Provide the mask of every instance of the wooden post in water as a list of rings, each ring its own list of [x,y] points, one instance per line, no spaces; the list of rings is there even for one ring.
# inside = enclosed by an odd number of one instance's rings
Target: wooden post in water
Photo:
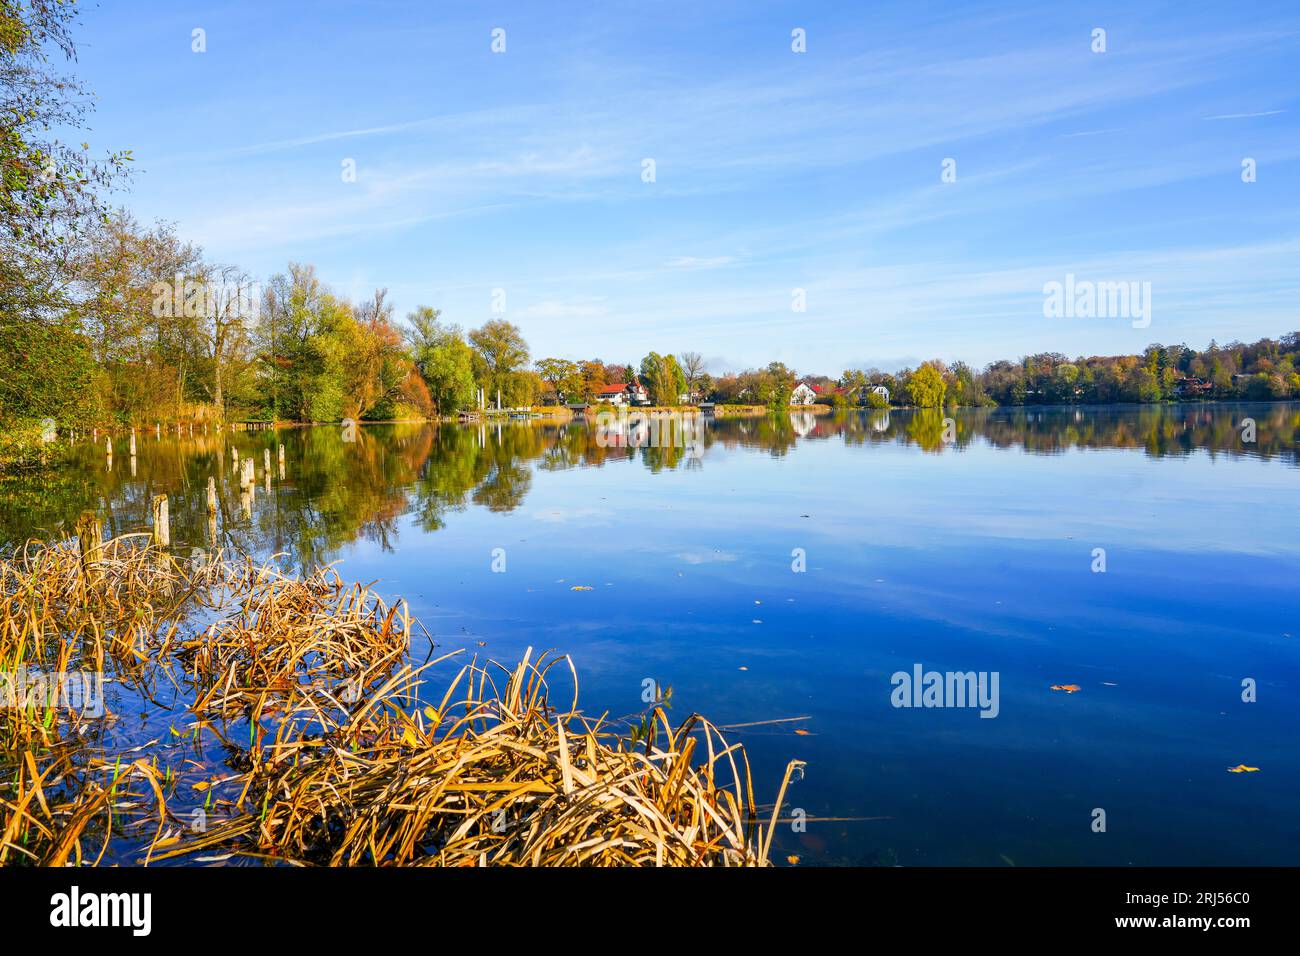
[[[214,476],[209,476],[207,487],[207,511],[211,514],[216,514],[218,507],[216,481]]]
[[[239,462],[239,457],[237,448],[232,445],[231,449],[232,455],[232,461],[234,466],[238,468]]]
[[[271,453],[269,447],[264,450],[264,472],[268,480],[270,476],[271,462]]]
[[[169,514],[168,497],[164,494],[153,496],[152,503],[153,525],[153,534],[154,542],[160,547],[168,547],[170,543]]]
[[[93,511],[82,511],[75,524],[75,531],[78,541],[82,574],[83,590],[86,585],[98,583],[101,577],[97,564],[97,558],[103,542],[103,524]]]
[[[135,457],[137,452],[136,441],[136,435],[135,428],[132,427],[129,438],[129,453],[131,457]]]
[[[160,422],[156,422],[156,440],[161,440],[161,426]]]

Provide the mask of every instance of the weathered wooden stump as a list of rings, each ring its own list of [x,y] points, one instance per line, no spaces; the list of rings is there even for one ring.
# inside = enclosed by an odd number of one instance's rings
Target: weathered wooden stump
[[[170,543],[169,510],[168,499],[164,493],[153,497],[152,502],[153,526],[153,537],[156,544],[161,547],[168,547]]]
[[[103,521],[92,511],[82,511],[76,522],[74,527],[78,542],[83,585],[100,583],[103,574],[97,564],[103,544]]]

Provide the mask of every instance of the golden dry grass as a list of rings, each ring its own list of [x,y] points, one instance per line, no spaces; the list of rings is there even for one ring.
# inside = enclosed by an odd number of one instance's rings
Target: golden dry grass
[[[76,548],[35,546],[0,564],[0,667],[111,670],[124,689],[148,698],[159,685],[173,690],[186,735],[215,737],[225,754],[224,766],[187,759],[167,766],[139,752],[90,745],[88,718],[50,706],[0,710],[11,780],[0,788],[0,863],[95,863],[126,840],[137,862],[265,859],[292,865],[766,866],[787,785],[802,764],[790,762],[772,810],[760,820],[745,752],[698,715],[673,727],[662,705],[653,707],[629,733],[617,722],[585,715],[578,707],[578,676],[569,658],[527,655],[513,667],[468,662],[436,693],[425,678],[445,657],[414,668],[408,657],[414,623],[402,603],[390,606],[364,587],[346,585],[330,568],[300,579],[245,562],[179,563],[145,541],[117,539],[93,554],[89,575]],[[551,699],[552,672],[562,673],[573,689],[562,707]]]

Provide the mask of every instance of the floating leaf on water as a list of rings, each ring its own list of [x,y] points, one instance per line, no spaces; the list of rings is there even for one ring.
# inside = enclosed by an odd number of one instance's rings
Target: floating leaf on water
[[[1239,773],[1258,772],[1260,768],[1240,764],[1235,767],[1228,768],[1228,772]]]
[[[570,587],[572,591],[587,591],[594,589],[590,586],[586,586],[579,585]]]
[[[797,865],[800,861],[800,857],[797,855],[790,855],[786,857],[786,862],[791,865]]]
[[[1070,694],[1077,692],[1081,690],[1080,686],[1075,684],[1066,684],[1062,685],[1051,685],[1051,690],[1056,691],[1063,691]]]

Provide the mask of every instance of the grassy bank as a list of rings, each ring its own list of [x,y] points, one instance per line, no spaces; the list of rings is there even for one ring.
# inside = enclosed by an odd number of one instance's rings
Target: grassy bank
[[[456,655],[415,663],[408,654],[419,628],[402,603],[392,605],[326,569],[304,578],[214,556],[182,563],[138,534],[100,543],[87,541],[32,546],[0,564],[0,673],[10,678],[1,710],[0,864],[211,863],[246,857],[299,865],[766,865],[786,783],[801,765],[791,762],[772,811],[761,822],[745,755],[699,715],[674,725],[660,704],[622,721],[588,717],[578,707],[578,675],[569,659],[527,654],[509,666],[473,660],[437,682],[428,673]],[[103,674],[106,707],[69,706],[46,687],[16,691],[13,677],[23,675]],[[167,731],[138,743],[127,730],[138,713],[162,708]]]

